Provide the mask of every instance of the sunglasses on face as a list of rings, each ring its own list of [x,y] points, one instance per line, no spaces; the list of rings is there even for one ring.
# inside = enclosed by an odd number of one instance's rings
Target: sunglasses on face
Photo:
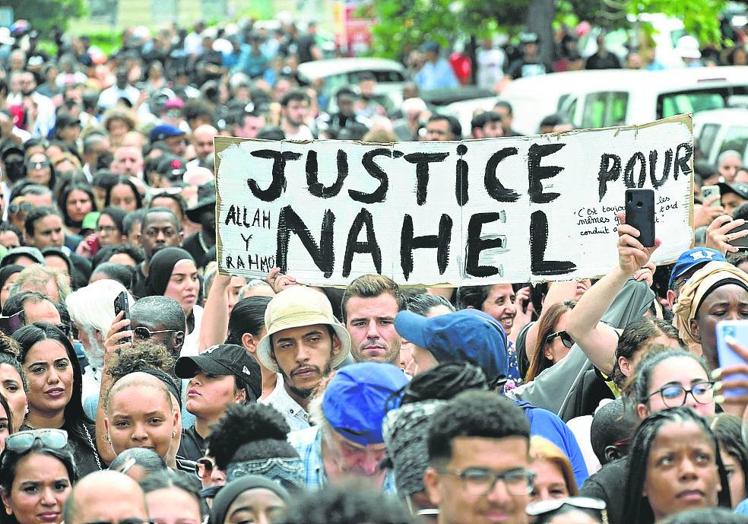
[[[36,162],[28,162],[26,165],[27,170],[36,170],[45,168],[49,168],[52,164],[48,161],[38,161]]]
[[[20,213],[27,214],[34,209],[34,205],[28,202],[24,202],[19,204],[18,203],[10,204],[8,208],[9,214],[16,214]]]
[[[574,341],[570,335],[565,331],[559,331],[550,334],[546,336],[545,340],[545,344],[551,344],[555,338],[558,337],[561,339],[562,343],[566,348],[571,349],[574,344]]]
[[[154,335],[164,333],[176,333],[176,330],[160,330],[152,331],[145,327],[139,327],[133,328],[133,332],[136,337],[142,340],[146,340],[150,339]]]
[[[62,449],[66,447],[68,442],[68,436],[66,430],[54,429],[38,429],[32,430],[21,431],[8,436],[5,441],[5,449],[19,453],[31,449],[37,441],[44,447],[55,449]]]

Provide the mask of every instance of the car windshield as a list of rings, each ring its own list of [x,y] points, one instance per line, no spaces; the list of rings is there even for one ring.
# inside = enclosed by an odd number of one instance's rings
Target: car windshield
[[[689,113],[695,113],[706,110],[719,109],[727,107],[727,100],[730,96],[748,94],[748,87],[742,86],[730,86],[732,87],[714,88],[708,88],[696,90],[666,93],[659,96],[657,102],[657,114],[658,118],[663,118],[680,114]]]
[[[748,146],[748,127],[744,126],[731,126],[727,132],[720,148],[719,153],[720,154],[725,151],[730,150],[738,151],[742,155],[746,150],[746,146]]]

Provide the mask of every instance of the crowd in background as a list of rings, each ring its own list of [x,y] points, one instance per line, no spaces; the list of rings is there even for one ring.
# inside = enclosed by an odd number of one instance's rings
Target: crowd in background
[[[748,173],[738,152],[726,151],[713,167],[698,161],[695,175],[697,244],[668,266],[655,267],[649,260],[657,246],[645,247],[622,215],[617,244],[618,264],[602,279],[535,285],[516,283],[457,288],[402,288],[384,275],[363,275],[343,289],[309,287],[274,268],[263,281],[218,274],[216,266],[214,139],[218,136],[265,139],[444,140],[513,136],[513,107],[498,97],[492,110],[474,114],[469,130],[427,105],[418,93],[464,83],[460,60],[430,41],[404,58],[414,80],[405,84],[399,106],[377,93],[375,75],[361,74],[357,83],[329,91],[325,85],[301,85],[297,73],[299,64],[324,58],[314,23],[302,31],[290,23],[270,32],[258,25],[125,30],[122,47],[108,57],[82,37],[58,34],[54,57],[38,47],[40,36],[29,22],[19,21],[0,37],[0,212],[0,425],[2,522],[15,523],[244,523],[441,523],[748,522],[748,447],[743,437],[748,350],[733,339],[727,342],[740,363],[722,366],[717,356],[716,323],[748,318],[748,256],[732,243],[747,235]],[[478,83],[492,88],[518,77],[581,67],[622,67],[601,43],[596,54],[581,60],[572,35],[560,36],[556,63],[539,61],[537,36],[526,34],[515,51],[484,43],[476,63]],[[743,48],[716,57],[684,43],[684,61],[746,63]],[[655,57],[631,51],[624,65],[657,68]],[[571,128],[559,115],[548,115],[539,132],[556,132]],[[720,185],[722,193],[700,200],[701,185]]]

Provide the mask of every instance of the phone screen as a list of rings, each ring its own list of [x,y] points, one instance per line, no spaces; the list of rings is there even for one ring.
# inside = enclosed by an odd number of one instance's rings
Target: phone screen
[[[721,368],[735,364],[744,363],[744,359],[733,351],[726,343],[726,339],[729,337],[735,340],[740,344],[748,347],[748,321],[730,320],[728,321],[722,321],[717,324],[717,348],[719,364]],[[724,392],[726,396],[738,396],[748,394],[748,389],[737,389]],[[732,375],[728,380],[748,380],[748,375]]]

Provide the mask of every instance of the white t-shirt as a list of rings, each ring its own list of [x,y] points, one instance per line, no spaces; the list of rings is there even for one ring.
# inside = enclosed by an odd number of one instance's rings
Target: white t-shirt
[[[482,88],[492,89],[497,82],[503,77],[503,68],[505,60],[505,55],[503,51],[499,49],[486,49],[480,48],[477,52],[477,62],[478,66],[477,75],[477,85]]]

